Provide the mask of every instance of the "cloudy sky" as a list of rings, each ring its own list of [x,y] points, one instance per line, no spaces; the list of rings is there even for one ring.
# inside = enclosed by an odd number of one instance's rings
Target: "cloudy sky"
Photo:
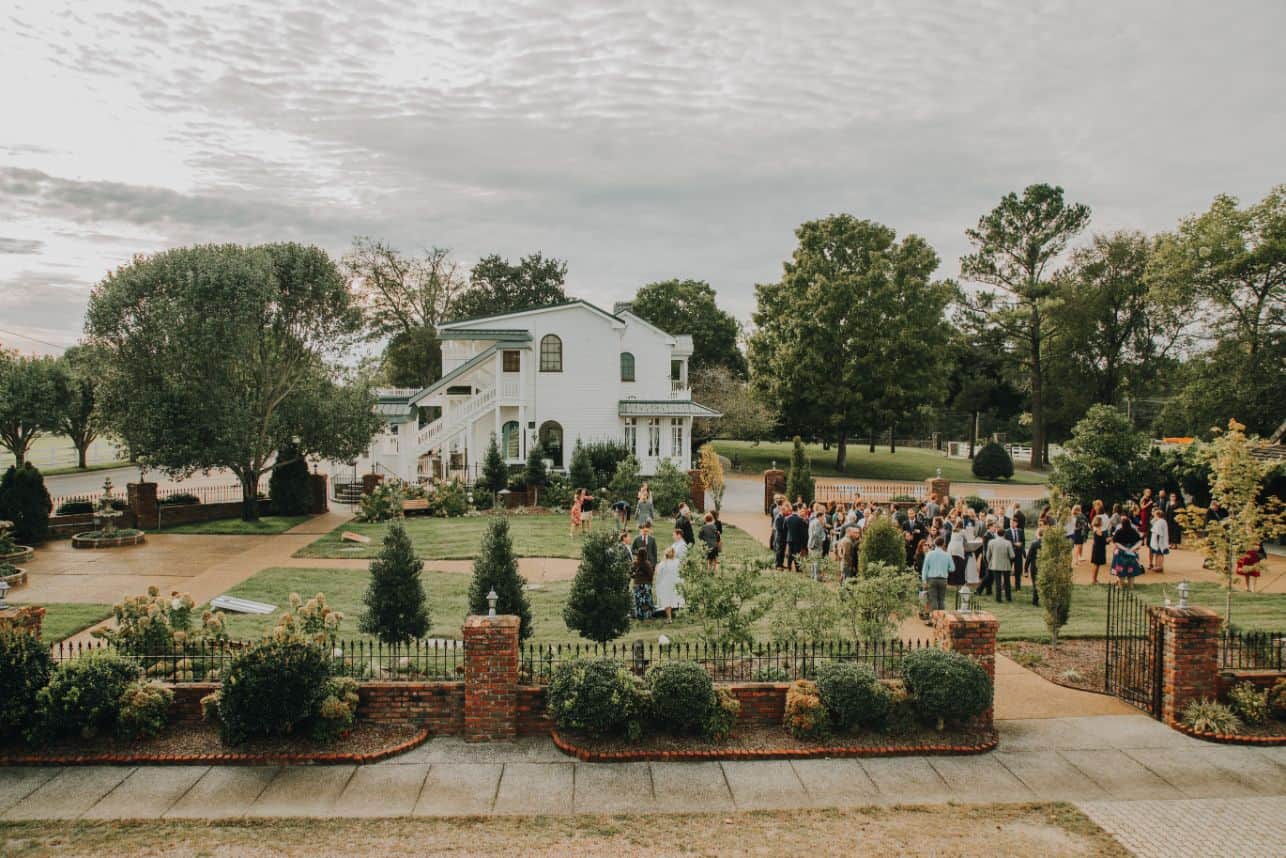
[[[1111,3],[1080,0],[691,0],[684,2],[273,0],[262,2],[6,0],[0,17],[0,346],[42,350],[76,340],[90,284],[135,253],[196,242],[308,240],[341,255],[356,234],[377,236],[404,250],[448,246],[466,263],[493,251],[512,257],[537,250],[569,260],[569,291],[605,305],[656,279],[693,276],[713,283],[727,309],[748,320],[755,284],[777,278],[799,222],[842,210],[928,237],[952,277],[967,246],[962,232],[1004,193],[1038,180],[1056,183],[1094,210],[1094,229],[1164,229],[1224,191],[1254,200],[1285,178],[1286,4],[1278,0],[1120,0]]]

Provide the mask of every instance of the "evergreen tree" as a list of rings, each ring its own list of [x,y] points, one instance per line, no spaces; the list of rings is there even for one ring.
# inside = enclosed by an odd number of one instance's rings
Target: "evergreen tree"
[[[508,468],[500,451],[496,437],[493,433],[486,453],[483,466],[483,484],[487,490],[496,493],[505,489],[508,484]]]
[[[1008,479],[1013,476],[1014,468],[1013,461],[1003,446],[996,442],[992,441],[983,446],[975,455],[972,465],[972,471],[975,476],[985,480]]]
[[[811,466],[806,455],[805,449],[800,436],[794,436],[790,468],[787,479],[787,499],[793,504],[800,496],[807,502],[811,503],[815,493],[815,485],[811,473]]]
[[[594,491],[597,487],[595,485],[595,473],[592,461],[588,451],[578,438],[575,445],[569,468],[569,476],[573,489],[584,488]]]
[[[400,644],[426,635],[430,628],[431,618],[420,574],[424,566],[416,554],[402,521],[393,519],[384,540],[380,555],[370,563],[371,580],[364,598],[367,610],[358,623],[362,632],[375,635],[386,644]]]
[[[494,518],[489,524],[483,539],[479,554],[474,563],[474,571],[469,593],[469,610],[474,615],[486,615],[488,610],[487,593],[494,588],[498,597],[496,607],[497,614],[516,615],[521,619],[520,639],[525,640],[532,634],[532,619],[530,606],[524,588],[527,581],[519,574],[517,558],[514,551],[507,517],[502,515]]]
[[[614,640],[629,629],[631,601],[629,582],[629,562],[624,552],[619,549],[615,532],[597,531],[587,536],[582,549],[582,557],[563,612],[564,621],[569,628],[578,632],[583,637],[601,644]]]
[[[902,530],[889,517],[879,517],[870,523],[863,531],[859,554],[859,576],[867,577],[873,564],[880,564],[903,570],[907,566],[905,542]]]
[[[529,500],[534,506],[539,496],[539,488],[545,485],[549,479],[544,462],[545,453],[542,446],[538,443],[531,447],[524,472],[524,482],[527,488],[537,490]]]
[[[0,520],[13,521],[12,537],[18,542],[29,544],[41,542],[47,537],[52,502],[40,471],[27,461],[20,467],[10,466],[0,481]]]
[[[1062,510],[1063,515],[1044,529],[1037,561],[1037,579],[1036,586],[1044,614],[1044,619],[1051,636],[1051,643],[1057,645],[1059,641],[1059,631],[1069,620],[1072,591],[1072,550],[1070,541],[1064,531],[1063,516],[1067,515],[1066,510]]]
[[[309,513],[312,507],[312,492],[307,463],[297,445],[289,442],[278,451],[277,462],[281,463],[273,468],[269,481],[269,496],[272,502],[273,513],[277,515],[301,515]]]

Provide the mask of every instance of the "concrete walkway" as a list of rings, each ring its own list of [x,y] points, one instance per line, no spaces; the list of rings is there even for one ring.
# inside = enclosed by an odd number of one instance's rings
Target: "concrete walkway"
[[[1232,799],[1286,795],[1286,750],[1217,746],[1191,739],[1141,715],[1003,722],[1001,750],[981,756],[687,763],[586,764],[564,757],[547,739],[526,739],[513,744],[470,745],[453,738],[440,738],[398,758],[371,766],[252,767],[167,766],[137,767],[0,768],[0,820],[407,816],[416,815],[643,813],[837,807],[874,804],[1059,800],[1102,803],[1211,798]]]

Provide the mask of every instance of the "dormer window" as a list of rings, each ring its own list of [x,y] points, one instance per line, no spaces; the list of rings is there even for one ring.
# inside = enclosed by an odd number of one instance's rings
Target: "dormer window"
[[[563,363],[562,342],[558,336],[549,333],[540,340],[540,372],[562,372]]]
[[[635,360],[633,354],[628,352],[622,352],[620,356],[620,380],[623,382],[635,382]]]

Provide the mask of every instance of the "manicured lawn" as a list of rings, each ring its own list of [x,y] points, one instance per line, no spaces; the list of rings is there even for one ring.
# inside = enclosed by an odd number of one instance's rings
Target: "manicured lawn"
[[[258,521],[248,522],[237,519],[226,519],[191,523],[162,528],[163,532],[175,534],[251,535],[273,535],[282,533],[309,520],[310,516],[306,515],[292,516],[270,516],[262,516]],[[162,512],[162,523],[164,520],[164,512]]]
[[[46,611],[42,626],[42,639],[49,643],[55,643],[73,635],[112,615],[113,606],[108,604],[88,603],[42,603]]]
[[[419,557],[427,560],[449,560],[475,558],[491,516],[486,514],[454,518],[413,517],[403,520]],[[564,513],[510,515],[510,530],[517,556],[576,558],[580,556],[581,535],[569,536],[569,518]],[[370,558],[376,556],[388,527],[387,523],[370,524],[349,522],[297,552],[296,557],[333,558]],[[725,526],[725,549],[730,557],[763,556],[767,552],[742,531]],[[347,530],[369,536],[372,541],[369,545],[342,542],[340,536]],[[660,545],[669,545],[670,533],[661,531],[670,524],[662,520],[655,535]],[[610,529],[614,523],[600,515],[595,521],[595,529]]]
[[[863,479],[919,482],[935,475],[936,469],[941,468],[943,477],[955,482],[977,482],[971,471],[971,464],[968,460],[950,459],[934,451],[915,448],[900,448],[894,454],[888,451],[887,444],[870,454],[866,445],[849,443],[847,469],[841,474],[835,470],[835,447],[825,451],[820,444],[805,445],[814,476],[830,476]],[[758,474],[771,467],[773,462],[783,470],[788,468],[793,444],[789,442],[763,442],[757,445],[744,441],[716,440],[715,445],[720,454],[734,460],[740,473]],[[1041,484],[1046,483],[1046,475],[1026,469],[1020,463],[1016,463],[1015,475],[1008,483]],[[1004,486],[1007,481],[996,481],[997,486]]]

